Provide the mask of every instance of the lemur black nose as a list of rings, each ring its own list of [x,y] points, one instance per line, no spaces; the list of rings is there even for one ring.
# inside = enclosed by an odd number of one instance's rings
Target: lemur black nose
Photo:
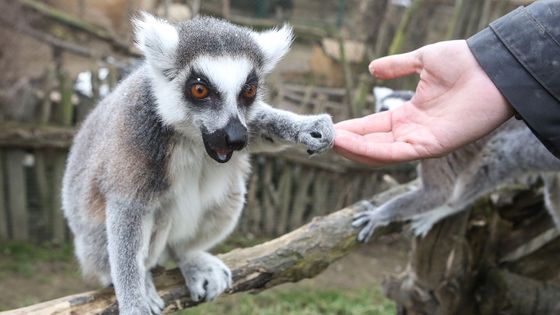
[[[247,131],[246,127],[237,119],[231,119],[228,123],[224,129],[225,131],[225,141],[228,148],[234,150],[241,150],[246,146],[248,138]]]

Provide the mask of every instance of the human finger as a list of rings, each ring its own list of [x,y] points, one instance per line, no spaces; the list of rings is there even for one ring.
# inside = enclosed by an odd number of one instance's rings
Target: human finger
[[[372,61],[368,67],[371,74],[380,79],[384,80],[397,78],[420,72],[422,65],[420,53],[420,50],[416,50],[411,52],[400,54],[383,57]]]
[[[350,160],[354,161],[374,167],[382,166],[387,163],[380,162],[373,159],[364,157],[359,155],[357,155],[343,148],[335,146],[333,149],[336,153]]]
[[[336,152],[343,152],[347,155],[352,154],[355,160],[363,161],[364,159],[369,160],[375,164],[385,164],[409,161],[422,158],[412,144],[405,142],[396,141],[390,142],[375,142],[367,139],[366,137],[342,130],[338,130],[335,138],[334,147]]]
[[[385,111],[383,112],[377,113],[362,117],[339,122],[340,123],[335,124],[335,129],[340,130],[346,130],[361,135],[378,132],[388,132],[391,130],[392,122],[391,124],[392,116],[391,111]]]

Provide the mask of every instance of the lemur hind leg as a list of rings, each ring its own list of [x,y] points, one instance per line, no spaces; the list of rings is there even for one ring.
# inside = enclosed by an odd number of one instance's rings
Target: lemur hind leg
[[[358,213],[353,218],[352,226],[356,228],[360,228],[357,239],[360,242],[367,242],[378,228],[388,225],[389,223],[408,220],[412,218],[417,214],[426,212],[442,204],[445,200],[446,196],[444,191],[436,189],[426,189],[422,188],[405,193],[390,200],[377,208],[367,201],[362,202],[361,206],[366,210]]]

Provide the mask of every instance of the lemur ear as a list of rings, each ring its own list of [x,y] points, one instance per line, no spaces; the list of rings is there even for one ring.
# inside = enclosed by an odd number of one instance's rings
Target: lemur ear
[[[141,50],[149,64],[155,69],[161,71],[162,74],[169,78],[174,76],[177,50],[179,39],[177,29],[172,25],[145,12],[142,12],[139,18],[132,19],[135,31],[135,38],[137,47]]]
[[[384,98],[394,92],[395,91],[391,89],[386,87],[374,87],[373,89],[374,95],[376,100],[380,100]]]
[[[293,31],[291,25],[285,24],[281,29],[273,29],[262,32],[256,32],[252,33],[253,37],[263,52],[265,57],[264,64],[264,72],[270,72],[275,67],[278,62],[288,51],[293,40]]]

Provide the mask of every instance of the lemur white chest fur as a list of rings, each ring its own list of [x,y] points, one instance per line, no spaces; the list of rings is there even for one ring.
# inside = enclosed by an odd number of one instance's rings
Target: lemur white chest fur
[[[175,148],[171,156],[168,171],[170,175],[170,186],[168,195],[162,205],[161,210],[168,213],[171,225],[169,233],[168,242],[187,242],[199,233],[204,215],[209,211],[221,211],[223,203],[227,201],[227,196],[238,183],[250,170],[248,153],[239,151],[227,164],[219,164],[209,158],[207,154],[198,147],[194,147],[184,143],[180,143]],[[224,225],[215,227],[219,229],[225,229]],[[236,222],[223,222],[223,224],[234,224]],[[217,230],[212,232],[220,234]]]

